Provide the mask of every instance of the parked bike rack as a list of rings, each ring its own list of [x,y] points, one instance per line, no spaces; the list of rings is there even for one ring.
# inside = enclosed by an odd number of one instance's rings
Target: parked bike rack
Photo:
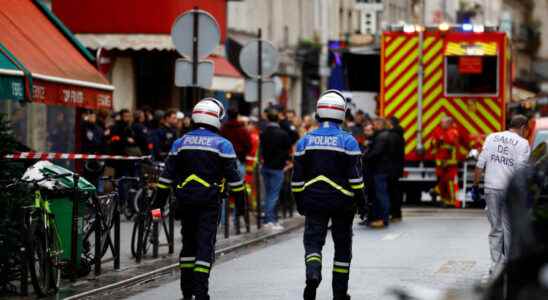
[[[121,215],[118,204],[113,216],[114,242],[111,237],[109,233],[104,242],[108,244],[108,247],[111,251],[113,258],[113,265],[115,270],[120,270],[120,229]],[[94,268],[94,274],[97,276],[101,275],[102,271],[102,265],[103,261],[102,258],[103,250],[102,250],[104,246],[102,240],[102,228],[103,226],[107,227],[102,218],[100,212],[96,212],[95,223],[94,227],[95,231]],[[112,196],[110,195],[102,195],[105,196]]]

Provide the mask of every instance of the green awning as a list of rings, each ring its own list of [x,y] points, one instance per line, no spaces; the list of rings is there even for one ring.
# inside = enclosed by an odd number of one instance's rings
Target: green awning
[[[25,97],[25,91],[24,72],[19,69],[12,61],[7,55],[0,51],[0,101],[10,100],[17,101],[22,101]]]

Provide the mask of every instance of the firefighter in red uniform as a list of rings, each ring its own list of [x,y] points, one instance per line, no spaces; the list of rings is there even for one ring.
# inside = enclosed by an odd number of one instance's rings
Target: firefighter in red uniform
[[[454,206],[456,197],[455,192],[455,182],[458,170],[457,154],[459,145],[459,132],[455,125],[454,127],[453,120],[447,116],[442,116],[442,120],[440,124],[434,132],[432,143],[433,154],[436,161],[436,175],[438,179],[438,183],[437,190],[441,198],[442,204],[445,206]]]

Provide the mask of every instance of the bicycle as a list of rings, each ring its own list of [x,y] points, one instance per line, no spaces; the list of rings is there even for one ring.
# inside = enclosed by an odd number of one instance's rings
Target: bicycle
[[[173,239],[172,235],[174,226],[173,219],[169,217],[169,225],[166,224],[166,220],[169,216],[169,206],[171,201],[169,199],[164,203],[157,203],[156,191],[154,188],[154,191],[150,197],[140,197],[139,201],[136,205],[138,208],[138,214],[135,218],[132,233],[131,249],[132,255],[136,258],[137,262],[140,262],[143,256],[147,254],[152,246],[152,255],[154,258],[158,257],[160,244],[159,239],[159,228],[161,224],[164,233],[168,240],[169,253],[173,253]]]
[[[57,292],[59,288],[63,263],[60,258],[62,253],[61,246],[61,241],[55,223],[54,215],[50,212],[48,197],[43,197],[42,193],[45,189],[39,186],[40,182],[73,176],[72,172],[55,175],[46,175],[42,178],[33,180],[18,179],[4,188],[8,189],[20,186],[24,186],[26,191],[34,196],[33,205],[29,206],[23,207],[24,216],[23,221],[23,241],[25,248],[25,258],[35,293],[40,297],[48,296]]]
[[[119,185],[125,181],[139,182],[139,177],[126,177],[114,178],[105,176],[98,179],[101,181],[113,183],[114,191],[107,193],[93,196],[88,204],[89,212],[84,228],[83,251],[84,255],[88,261],[95,262],[95,272],[98,276],[100,272],[101,259],[105,256],[109,249],[111,249],[115,260],[115,268],[120,255],[119,246],[116,242],[117,238],[115,230],[115,240],[112,240],[111,233],[114,228],[120,222],[120,208]]]

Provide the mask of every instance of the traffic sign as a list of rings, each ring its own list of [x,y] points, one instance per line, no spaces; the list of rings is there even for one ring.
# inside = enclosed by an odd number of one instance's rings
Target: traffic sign
[[[187,59],[181,58],[177,59],[175,67],[175,85],[178,87],[201,87],[205,89],[211,88],[214,71],[214,65],[212,61],[208,60],[202,60],[198,62],[197,67],[197,77],[196,84],[193,84],[193,80],[192,76],[193,72],[193,62]]]
[[[253,103],[258,101],[258,80],[253,79],[249,79],[245,81],[244,98],[246,102]],[[261,101],[270,100],[275,100],[275,84],[273,80],[262,80]]]
[[[242,69],[248,76],[256,78],[259,77],[259,43],[261,43],[262,52],[261,56],[262,58],[262,77],[265,78],[270,76],[277,70],[279,61],[279,56],[278,52],[270,42],[258,39],[250,42],[241,50],[239,58],[240,65]]]
[[[186,12],[178,17],[175,21],[172,27],[171,36],[176,49],[180,54],[189,58],[193,57],[194,34],[196,34],[197,44],[197,54],[198,58],[204,58],[211,54],[220,43],[220,32],[218,23],[212,15],[205,11],[194,9]],[[196,23],[197,27],[194,26]]]

